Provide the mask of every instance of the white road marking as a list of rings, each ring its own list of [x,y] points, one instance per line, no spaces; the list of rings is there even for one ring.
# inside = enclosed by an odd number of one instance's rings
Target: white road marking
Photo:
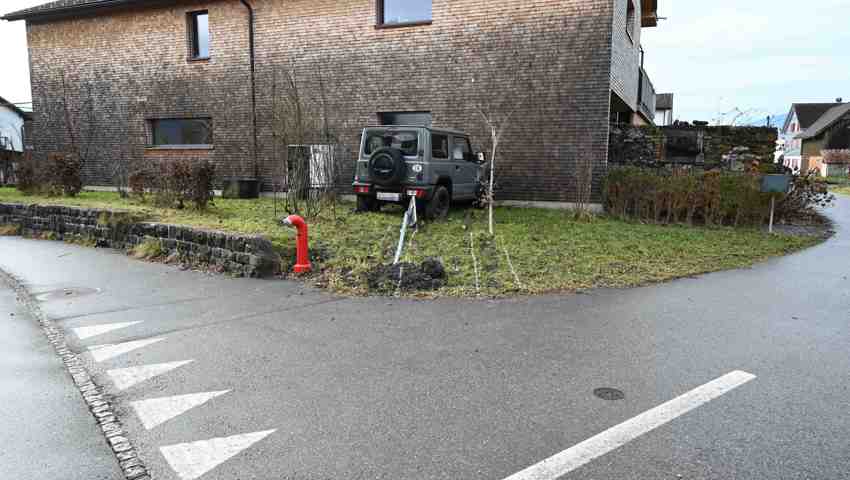
[[[119,390],[123,390],[144,381],[188,364],[195,360],[187,360],[181,361],[165,363],[145,365],[116,369],[108,370],[107,373],[111,378],[115,385]]]
[[[175,396],[156,398],[131,402],[131,404],[146,429],[150,430],[159,425],[191,409],[201,405],[212,399],[227,393],[231,390],[220,391],[207,392]]]
[[[100,362],[111,359],[130,352],[134,350],[154,344],[164,340],[164,337],[148,339],[112,344],[93,346],[88,347],[89,352],[96,362]]]
[[[647,433],[756,378],[756,376],[742,371],[734,371],[628,420],[509,477],[504,480],[554,480],[618,448],[642,435]]]
[[[276,430],[263,431],[206,440],[160,447],[161,452],[171,467],[177,474],[181,480],[194,480],[198,478],[269,435]]]
[[[128,327],[142,322],[140,321],[135,321],[133,322],[129,322],[105,324],[92,326],[80,327],[72,328],[76,336],[81,340],[83,340],[112,331]]]

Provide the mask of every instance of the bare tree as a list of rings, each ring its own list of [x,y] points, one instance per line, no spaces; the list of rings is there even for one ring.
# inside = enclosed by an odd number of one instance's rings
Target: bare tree
[[[98,128],[95,101],[93,93],[95,87],[92,80],[78,82],[77,92],[72,91],[65,73],[61,72],[60,76],[62,92],[62,102],[63,118],[67,144],[64,149],[66,154],[74,155],[83,169],[88,162],[96,137]]]
[[[301,213],[308,216],[316,216],[327,206],[331,207],[335,216],[337,199],[336,193],[337,179],[345,150],[340,141],[335,111],[340,111],[329,101],[328,88],[329,79],[320,65],[298,68],[294,61],[279,68],[272,81],[273,111],[273,133],[275,155],[283,156],[282,184],[287,191],[284,202],[284,209],[289,213]]]
[[[479,64],[475,71],[482,72],[479,76],[470,78],[468,85],[470,91],[465,95],[473,101],[473,109],[481,121],[488,136],[489,150],[489,168],[488,177],[484,186],[483,200],[488,207],[488,230],[490,235],[494,235],[494,213],[496,178],[496,163],[504,136],[513,125],[514,116],[522,107],[526,106],[533,93],[533,84],[529,76],[536,59],[533,54],[527,53],[534,50],[518,39],[510,48],[494,49],[484,44],[476,54]]]
[[[767,114],[765,110],[761,109],[753,108],[741,110],[738,106],[728,111],[719,113],[714,120],[714,124],[718,126],[737,126],[754,124],[758,119],[764,119]]]

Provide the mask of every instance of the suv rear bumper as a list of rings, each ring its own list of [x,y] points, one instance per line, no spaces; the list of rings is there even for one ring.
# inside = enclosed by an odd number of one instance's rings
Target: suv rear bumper
[[[426,200],[430,200],[434,194],[435,187],[430,185],[422,186],[409,186],[399,185],[390,187],[378,186],[370,183],[354,182],[353,187],[357,196],[364,196],[372,198],[377,198],[379,193],[399,194],[400,201],[407,202],[411,196]],[[364,192],[358,191],[358,187],[364,188],[368,188],[368,192]],[[413,194],[413,192],[423,192],[418,194]],[[384,200],[388,202],[393,200]]]

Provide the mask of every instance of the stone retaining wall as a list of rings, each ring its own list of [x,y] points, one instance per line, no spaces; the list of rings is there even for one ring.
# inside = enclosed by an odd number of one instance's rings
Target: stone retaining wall
[[[23,236],[48,236],[57,240],[79,240],[100,247],[113,248],[128,251],[141,243],[152,240],[159,242],[164,257],[169,257],[190,265],[208,265],[219,271],[241,276],[262,277],[273,275],[281,270],[281,258],[274,250],[270,240],[257,236],[247,236],[175,225],[141,222],[130,212],[60,206],[49,206],[0,203],[0,224],[18,225]]]
[[[775,128],[760,127],[704,126],[706,127],[684,125],[667,127],[638,127],[626,125],[612,125],[609,140],[609,163],[642,166],[659,166],[663,164],[688,164],[712,167],[729,167],[728,155],[744,153],[750,158],[764,162],[772,163],[778,134]]]

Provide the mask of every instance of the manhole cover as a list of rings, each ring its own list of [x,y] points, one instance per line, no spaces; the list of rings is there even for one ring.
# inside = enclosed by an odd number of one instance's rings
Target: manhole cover
[[[37,300],[43,301],[67,299],[71,299],[94,294],[99,293],[101,289],[97,289],[85,287],[69,287],[45,292],[36,295]]]
[[[601,399],[610,401],[621,400],[625,398],[625,394],[620,390],[612,388],[604,387],[606,388],[598,388],[593,391],[594,395]]]

